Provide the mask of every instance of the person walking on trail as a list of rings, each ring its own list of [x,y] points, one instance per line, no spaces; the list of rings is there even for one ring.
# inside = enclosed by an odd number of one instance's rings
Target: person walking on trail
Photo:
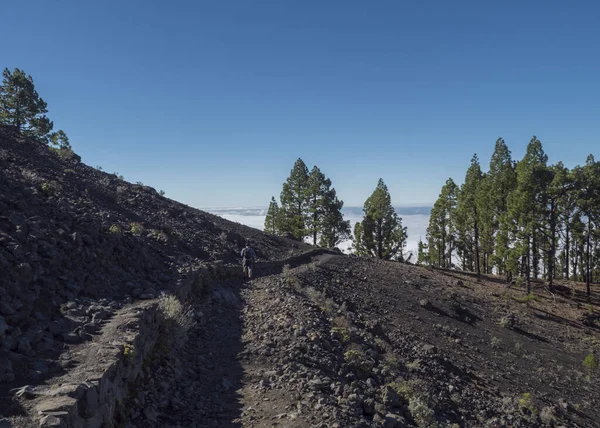
[[[251,244],[250,240],[248,240],[245,247],[242,251],[241,254],[243,266],[243,270],[245,278],[251,279],[253,273],[255,258],[255,253],[252,247],[251,249]]]

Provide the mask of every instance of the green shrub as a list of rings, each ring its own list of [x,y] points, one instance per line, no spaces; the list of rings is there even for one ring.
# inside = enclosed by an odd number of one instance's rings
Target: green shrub
[[[165,195],[165,191],[163,190],[161,190],[158,192],[160,196],[164,196]]]
[[[130,228],[131,232],[135,235],[140,235],[144,232],[144,228],[142,224],[137,222],[133,222],[132,224],[131,222]]]
[[[114,224],[109,227],[109,231],[114,234],[120,234],[121,232],[121,228],[116,224]]]
[[[124,356],[126,360],[132,360],[135,356],[135,350],[133,346],[129,344],[124,344],[123,356]]]
[[[182,344],[187,338],[188,331],[195,326],[196,323],[193,308],[187,305],[183,305],[176,296],[163,294],[159,299],[158,305],[162,321],[159,336],[159,341],[163,346],[170,347],[176,344]]]
[[[594,353],[590,352],[586,357],[583,362],[582,364],[588,373],[588,379],[590,379],[594,375],[598,368],[599,363],[597,358]]]
[[[519,400],[519,405],[521,409],[525,409],[526,410],[533,415],[537,414],[537,409],[533,403],[531,393],[524,393]]]
[[[52,181],[49,182],[44,182],[41,187],[42,192],[43,192],[48,195],[55,195],[61,192],[61,187],[59,183]]]
[[[514,300],[519,303],[528,303],[532,301],[539,301],[539,299],[532,293],[530,293],[525,296],[521,298],[513,297],[513,301]]]
[[[415,392],[412,386],[406,382],[392,382],[387,385],[394,390],[403,402],[408,403],[415,397]]]
[[[344,328],[340,327],[333,327],[331,330],[332,335],[336,335],[340,338],[343,343],[346,343],[350,341],[351,337],[351,336],[348,330]]]
[[[52,151],[57,154],[60,159],[63,160],[69,160],[74,159],[78,157],[72,149],[67,147],[49,147],[51,151]]]
[[[63,173],[64,172],[66,174],[73,174],[76,172],[72,169],[64,169]]]

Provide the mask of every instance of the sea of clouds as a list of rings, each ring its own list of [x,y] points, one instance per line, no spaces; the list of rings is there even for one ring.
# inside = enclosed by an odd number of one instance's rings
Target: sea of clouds
[[[405,253],[413,253],[412,260],[416,260],[419,239],[425,239],[431,207],[425,206],[399,206],[394,208],[397,213],[402,219],[402,224],[407,227],[408,238]],[[204,210],[211,213],[232,221],[258,229],[263,231],[267,208],[265,207],[220,207],[218,208],[205,208]],[[362,220],[363,214],[362,207],[346,207],[342,210],[345,220],[350,220],[352,231],[356,222]],[[338,247],[345,252],[347,252],[352,243],[348,240],[341,243]]]

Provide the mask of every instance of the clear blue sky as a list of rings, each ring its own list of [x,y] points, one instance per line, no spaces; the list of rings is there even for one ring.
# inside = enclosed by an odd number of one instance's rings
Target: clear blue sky
[[[563,160],[568,167],[583,163],[588,152],[600,156],[600,3],[593,1],[352,1],[96,1],[43,1],[4,1],[0,10],[0,67],[21,68],[33,76],[39,92],[46,100],[56,127],[64,129],[85,162],[165,190],[168,196],[199,207],[266,205],[271,195],[278,195],[294,161],[301,156],[311,168],[316,163],[330,178],[346,205],[362,205],[381,176],[388,185],[394,204],[433,202],[447,176],[461,183],[473,152],[487,165],[495,140],[501,135],[518,159],[533,134],[540,138],[552,162]]]

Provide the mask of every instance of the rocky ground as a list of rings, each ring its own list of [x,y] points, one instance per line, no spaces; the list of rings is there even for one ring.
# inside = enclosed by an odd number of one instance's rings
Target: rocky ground
[[[183,351],[166,361],[158,358],[147,369],[145,378],[119,423],[126,427],[366,427],[446,427],[599,426],[597,377],[588,378],[582,362],[591,347],[598,346],[598,331],[560,316],[578,316],[576,301],[567,302],[538,290],[538,302],[518,303],[519,292],[485,279],[479,282],[453,272],[439,272],[391,262],[378,262],[325,254],[304,265],[243,284],[221,284],[211,296],[214,311],[205,313],[206,299],[197,300],[195,309],[201,320],[192,331]],[[572,302],[572,313],[553,314]]]

